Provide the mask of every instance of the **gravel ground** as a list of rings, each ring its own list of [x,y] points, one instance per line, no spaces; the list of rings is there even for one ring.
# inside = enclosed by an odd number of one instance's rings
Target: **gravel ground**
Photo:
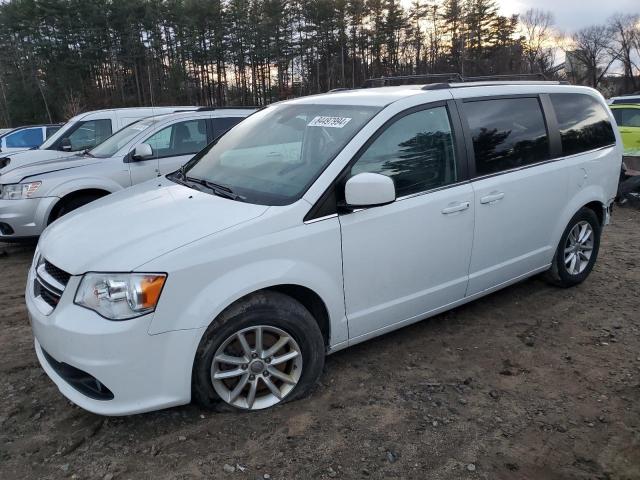
[[[22,297],[27,269],[34,249],[0,245],[0,437],[0,478],[175,479],[207,478],[234,479],[398,478],[417,479],[640,479],[640,273],[638,256],[640,211],[619,208],[604,236],[599,262],[587,283],[570,290],[557,290],[534,278],[460,308],[330,356],[320,384],[309,398],[270,410],[248,414],[214,413],[190,406],[123,418],[104,418],[85,412],[66,401],[38,365]]]

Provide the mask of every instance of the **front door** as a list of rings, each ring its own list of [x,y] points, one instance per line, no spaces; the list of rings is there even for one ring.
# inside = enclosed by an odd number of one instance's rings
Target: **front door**
[[[395,181],[397,200],[389,205],[356,211],[340,216],[342,239],[344,288],[350,340],[400,323],[418,319],[439,308],[464,298],[467,285],[474,226],[473,191],[469,183],[459,183],[463,179],[447,106],[443,104],[408,113],[392,122],[367,148],[352,166],[350,174],[372,172],[387,175]]]

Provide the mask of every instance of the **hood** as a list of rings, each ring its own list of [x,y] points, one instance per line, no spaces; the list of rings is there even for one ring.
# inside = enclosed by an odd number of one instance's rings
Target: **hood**
[[[30,177],[50,173],[57,171],[70,169],[99,163],[105,159],[97,158],[82,154],[68,154],[62,157],[57,154],[62,152],[55,152],[49,151],[49,158],[53,152],[57,155],[53,158],[42,159],[38,160],[34,158],[23,158],[9,157],[10,163],[5,167],[0,169],[0,183],[6,184],[11,183],[18,183]],[[37,152],[48,152],[46,151],[34,150],[23,153],[30,154]]]
[[[88,271],[124,272],[130,271],[171,250],[261,216],[270,207],[239,202],[200,192],[172,182],[164,178],[143,183],[126,190],[115,193],[87,205],[55,222],[44,231],[39,242],[39,250],[46,259],[58,267],[74,275],[82,274]]]
[[[46,164],[50,162],[59,162],[70,157],[77,157],[75,156],[85,157],[75,152],[66,152],[54,150],[46,150],[35,149],[11,153],[0,153],[0,178],[10,172],[16,169],[27,165],[42,164]]]

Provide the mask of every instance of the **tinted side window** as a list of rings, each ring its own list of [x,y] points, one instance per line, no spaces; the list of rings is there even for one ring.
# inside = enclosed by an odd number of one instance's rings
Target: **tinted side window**
[[[217,118],[213,118],[214,134],[214,138],[217,138],[230,129],[242,120],[243,120],[243,117],[219,117]]]
[[[559,124],[564,156],[581,153],[615,143],[615,136],[607,113],[602,105],[589,95],[568,93],[566,94],[551,94],[550,96]]]
[[[42,134],[42,130],[41,126],[36,128],[33,128],[21,130],[6,137],[6,148],[30,148],[39,146],[43,141]]]
[[[406,115],[392,124],[372,143],[352,167],[351,175],[367,172],[378,173],[389,176],[394,180],[397,196],[400,197],[447,185],[456,182],[456,172],[453,135],[446,107],[436,107]]]
[[[524,166],[550,159],[549,141],[545,123],[540,104],[538,98],[516,98],[512,99],[483,100],[464,103],[464,111],[468,120],[472,136],[475,155],[476,174],[480,176]]]

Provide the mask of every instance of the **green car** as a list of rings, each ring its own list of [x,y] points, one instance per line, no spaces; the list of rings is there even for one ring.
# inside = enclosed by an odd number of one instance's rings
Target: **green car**
[[[625,155],[636,156],[640,156],[640,104],[617,104],[610,107],[618,125],[622,138]]]

